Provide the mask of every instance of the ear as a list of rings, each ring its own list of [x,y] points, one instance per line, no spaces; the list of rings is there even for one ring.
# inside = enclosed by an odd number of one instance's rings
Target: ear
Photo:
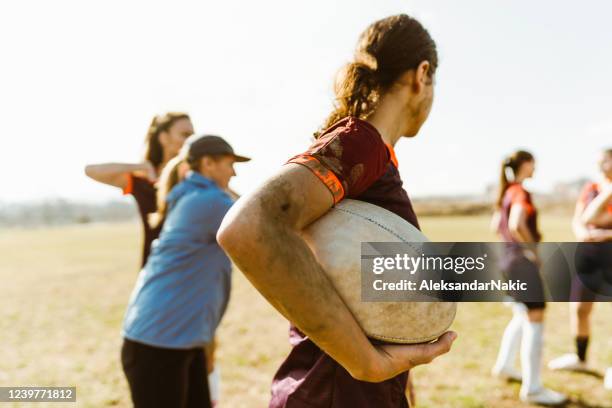
[[[211,156],[207,155],[206,155],[201,158],[199,162],[200,170],[203,171],[207,172],[215,162]]]
[[[159,133],[158,137],[160,145],[165,148],[168,145],[169,141],[169,135],[167,131],[163,131]]]
[[[419,93],[427,86],[432,84],[433,79],[430,74],[431,67],[429,62],[425,60],[421,62],[418,66],[415,71],[415,80],[413,84],[417,93]]]

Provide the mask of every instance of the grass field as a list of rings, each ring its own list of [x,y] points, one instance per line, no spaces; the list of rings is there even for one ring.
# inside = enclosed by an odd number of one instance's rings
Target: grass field
[[[78,226],[33,230],[7,230],[0,232],[0,280],[3,284],[0,299],[0,386],[76,386],[78,407],[130,406],[130,396],[119,364],[120,328],[127,299],[137,276],[140,232],[136,224]],[[419,407],[523,407],[517,400],[518,385],[509,385],[490,378],[489,373],[503,329],[511,314],[502,304],[461,304],[453,328],[460,334],[452,352],[431,364],[414,370]],[[218,334],[219,341],[218,360],[222,370],[222,407],[263,407],[267,405],[270,379],[288,350],[286,321],[267,304],[239,273],[235,273],[231,303]],[[555,373],[544,370],[544,379],[546,384],[569,393],[572,399],[571,407],[612,407],[612,393],[604,391],[601,377],[583,374]],[[422,227],[433,241],[483,241],[495,239],[488,231],[488,217],[422,217]],[[589,356],[600,373],[612,360],[612,307],[608,304],[599,304],[594,315],[595,333]],[[571,349],[572,341],[569,333],[567,304],[549,304],[546,330],[545,361]],[[572,241],[568,219],[561,217],[542,217],[542,228],[547,241]],[[0,403],[0,406],[46,406],[42,403],[14,405]],[[52,407],[75,405],[54,403]]]

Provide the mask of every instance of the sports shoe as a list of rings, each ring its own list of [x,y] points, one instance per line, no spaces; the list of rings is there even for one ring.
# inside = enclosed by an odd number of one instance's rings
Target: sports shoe
[[[612,367],[608,367],[605,374],[604,384],[604,388],[612,391]]]
[[[540,387],[536,392],[524,395],[525,394],[521,394],[520,397],[521,401],[527,403],[548,406],[554,406],[563,404],[567,401],[567,397],[563,394],[544,387]]]
[[[569,353],[552,360],[548,363],[548,368],[552,370],[575,371],[587,371],[588,369],[586,362],[580,360],[577,354]]]
[[[495,377],[506,381],[513,382],[522,382],[522,376],[520,372],[516,369],[511,367],[512,368],[504,368],[500,369],[495,367],[491,370],[491,374]]]

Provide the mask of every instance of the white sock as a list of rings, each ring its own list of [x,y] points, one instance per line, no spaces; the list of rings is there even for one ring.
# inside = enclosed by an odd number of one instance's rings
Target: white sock
[[[220,369],[218,363],[215,363],[214,369],[208,376],[208,382],[210,393],[211,400],[213,405],[218,403],[220,396]]]
[[[542,387],[541,378],[541,366],[543,343],[543,324],[526,320],[523,329],[523,337],[521,349],[521,356],[522,374],[523,380],[521,390],[522,395],[532,394]]]
[[[506,327],[503,335],[494,369],[497,371],[501,371],[515,368],[516,356],[521,344],[522,328],[524,321],[526,318],[525,313],[520,306],[525,307],[521,304],[513,305],[513,317]]]

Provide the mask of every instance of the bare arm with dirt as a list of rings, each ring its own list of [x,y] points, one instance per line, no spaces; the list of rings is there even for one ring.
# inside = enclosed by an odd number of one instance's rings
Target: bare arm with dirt
[[[447,333],[434,343],[419,345],[397,345],[373,346],[367,338],[355,319],[328,279],[300,234],[304,228],[327,212],[333,204],[333,197],[325,185],[305,167],[295,164],[289,164],[255,191],[241,198],[232,208],[222,223],[217,236],[219,242],[238,267],[269,302],[323,350],[345,368],[354,377],[361,380],[376,382],[390,378],[420,364],[428,363],[436,357],[449,351],[456,334]]]

